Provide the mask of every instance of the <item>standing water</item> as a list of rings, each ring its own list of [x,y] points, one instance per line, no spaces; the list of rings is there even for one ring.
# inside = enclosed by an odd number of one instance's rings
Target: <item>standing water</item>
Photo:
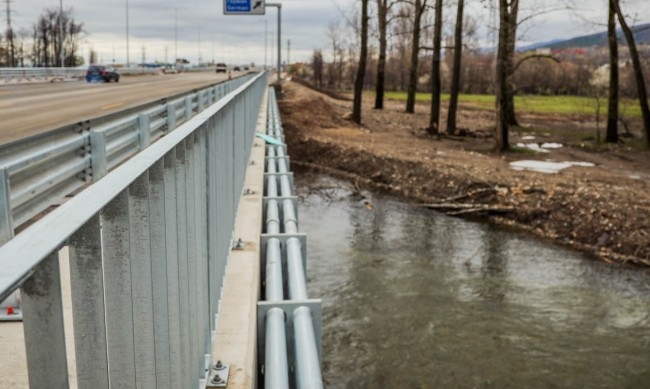
[[[306,176],[299,185],[301,230],[309,235],[308,270],[310,294],[323,298],[323,374],[327,388],[650,388],[650,275],[648,271],[607,265],[583,254],[489,225],[453,218],[388,199],[357,197],[340,182],[321,176]]]

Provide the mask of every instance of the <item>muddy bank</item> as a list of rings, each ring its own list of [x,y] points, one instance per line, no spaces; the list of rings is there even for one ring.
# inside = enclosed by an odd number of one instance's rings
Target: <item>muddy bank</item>
[[[286,82],[280,104],[281,112],[294,166],[320,170],[352,181],[359,189],[370,188],[386,191],[439,211],[454,215],[482,219],[519,228],[595,254],[606,261],[650,266],[650,160],[647,151],[637,151],[624,145],[607,151],[591,151],[583,145],[570,145],[570,139],[538,133],[533,134],[545,142],[557,142],[568,146],[545,153],[526,152],[503,155],[491,152],[492,139],[487,138],[492,115],[488,112],[466,109],[460,114],[459,123],[471,136],[454,139],[431,139],[423,132],[427,120],[426,105],[417,106],[415,115],[404,114],[401,102],[389,102],[385,111],[375,111],[368,105],[364,106],[364,126],[357,126],[343,118],[349,110],[349,102],[337,100],[292,82]],[[512,170],[509,162],[523,159],[590,162],[594,167],[573,166],[554,174]],[[562,120],[521,115],[523,124],[537,122],[561,126]],[[518,132],[513,134],[513,143],[532,138],[530,133]],[[575,139],[573,131],[567,138]]]

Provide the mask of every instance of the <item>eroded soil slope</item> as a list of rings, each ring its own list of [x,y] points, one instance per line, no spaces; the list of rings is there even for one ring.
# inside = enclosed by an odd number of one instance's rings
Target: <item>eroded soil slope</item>
[[[492,222],[514,226],[577,248],[590,251],[607,261],[650,266],[650,153],[621,145],[605,151],[589,151],[584,145],[576,144],[573,124],[566,136],[536,133],[533,142],[558,143],[566,146],[545,153],[517,152],[502,154],[492,152],[491,125],[493,120],[491,113],[464,107],[459,114],[458,122],[466,136],[440,139],[429,137],[423,129],[427,122],[427,105],[418,105],[415,115],[403,114],[403,103],[390,101],[384,111],[373,110],[368,101],[364,107],[362,127],[344,119],[350,108],[350,102],[337,100],[292,82],[286,82],[280,104],[285,129],[294,165],[317,169],[351,180],[358,188],[369,187],[387,191],[431,208],[454,215],[487,219]],[[513,170],[508,163],[518,160],[540,160],[590,162],[594,167],[574,166],[553,174]],[[555,117],[523,115],[520,119],[524,125],[563,126],[562,121]],[[531,133],[513,132],[513,144],[532,141]]]

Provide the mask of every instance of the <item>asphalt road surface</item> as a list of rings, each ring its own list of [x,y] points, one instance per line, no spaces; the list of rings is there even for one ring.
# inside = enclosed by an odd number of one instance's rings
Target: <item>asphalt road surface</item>
[[[199,72],[168,75],[122,76],[119,83],[109,83],[89,84],[84,81],[76,81],[52,83],[26,84],[0,85],[0,144],[26,137],[76,122],[101,116],[179,93],[193,90],[226,79],[227,75],[211,72]]]

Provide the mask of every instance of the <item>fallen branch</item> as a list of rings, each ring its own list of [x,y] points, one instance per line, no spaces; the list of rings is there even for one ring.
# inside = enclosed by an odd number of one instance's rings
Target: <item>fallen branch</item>
[[[483,188],[485,189],[480,189],[466,193],[461,195],[455,196],[440,200],[439,203],[448,203],[453,202],[470,197],[473,197],[480,194],[491,193],[489,194],[495,193],[498,191],[497,190],[493,188]]]
[[[457,211],[449,213],[451,215],[459,215],[463,214],[483,212],[500,213],[510,212],[514,210],[514,207],[498,206],[491,205],[485,204],[474,204],[462,203],[458,204],[452,203],[437,203],[435,204],[425,204],[420,207],[437,210],[448,211]]]

